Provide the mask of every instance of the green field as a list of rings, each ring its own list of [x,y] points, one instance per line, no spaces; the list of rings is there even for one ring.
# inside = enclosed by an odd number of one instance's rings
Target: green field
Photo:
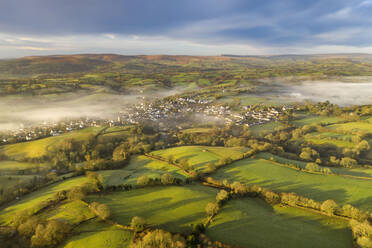
[[[73,200],[75,201],[65,202],[63,203],[57,207],[49,209],[41,214],[43,218],[50,220],[55,219],[53,220],[58,220],[69,223],[69,224],[74,225],[78,224],[83,221],[94,218],[96,215],[89,209],[88,204],[82,201],[78,200]]]
[[[13,172],[31,169],[45,166],[45,164],[36,164],[24,162],[10,161],[0,161],[0,171],[1,173],[8,172]]]
[[[343,121],[344,120],[338,117],[319,116],[309,116],[311,117],[307,117],[297,120],[293,121],[293,123],[297,126],[301,126],[315,124],[325,124],[327,125],[337,123],[341,121]]]
[[[330,126],[329,128],[332,129],[337,129],[349,132],[359,132],[357,131],[371,132],[372,134],[372,123],[366,122],[347,122],[349,123],[335,124]]]
[[[159,178],[165,173],[170,173],[175,177],[184,180],[189,176],[176,167],[165,162],[149,158],[143,155],[135,156],[131,158],[129,165],[125,166],[123,169],[99,171],[98,174],[102,175],[105,185],[115,185],[128,184],[135,185],[138,178],[141,176],[145,175],[151,178]]]
[[[206,234],[214,240],[222,241],[224,243],[246,247],[266,248],[266,247],[289,248],[295,248],[299,247],[303,248],[324,247],[335,248],[352,247],[352,236],[351,232],[348,228],[348,223],[345,221],[316,214],[300,209],[278,206],[273,207],[258,199],[244,198],[229,201],[222,209],[208,228]]]
[[[331,144],[342,148],[346,147],[347,148],[352,148],[356,146],[358,144],[353,143],[352,140],[353,135],[347,135],[329,132],[320,132],[322,133],[317,132],[313,132],[308,134],[304,136],[304,140],[308,142],[310,142],[314,144]]]
[[[331,169],[332,173],[338,175],[346,175],[358,177],[370,177],[372,180],[372,169],[362,168],[355,168],[351,169],[340,167],[326,167],[330,169]],[[285,158],[269,153],[263,152],[265,153],[260,153],[256,155],[256,158],[262,158],[268,160],[274,159],[274,161],[284,165],[289,164],[304,169],[306,166],[307,162],[289,159]]]
[[[186,129],[182,130],[182,133],[200,133],[207,134],[211,132],[212,130],[212,128],[188,128],[190,129]]]
[[[371,189],[372,181],[342,177],[337,175],[325,175],[313,174],[284,167],[270,161],[262,159],[245,159],[234,163],[217,171],[212,177],[220,180],[226,179],[233,181],[238,181],[250,184],[258,184],[276,191],[293,192],[306,197],[319,201],[323,201],[329,199],[333,199],[340,204],[345,204],[349,203],[362,209],[372,211],[372,193]]]
[[[84,129],[67,133],[57,136],[50,137],[33,141],[27,142],[23,142],[14,144],[6,145],[1,148],[0,149],[5,155],[14,159],[18,159],[26,157],[30,158],[34,158],[41,157],[46,154],[46,153],[51,147],[60,145],[64,140],[73,138],[78,141],[86,140],[90,135],[97,135],[102,128],[103,127],[90,127]]]
[[[111,226],[101,221],[93,220],[80,225],[76,229],[76,234],[64,242],[59,248],[80,248],[93,247],[116,248],[128,248],[133,238],[133,233],[129,231],[121,229],[117,227]]]
[[[32,212],[39,210],[41,203],[51,198],[55,192],[71,189],[72,187],[79,186],[85,183],[89,182],[89,179],[84,176],[82,177],[77,177],[63,181],[63,182],[56,183],[31,193],[24,196],[18,201],[13,201],[10,206],[6,206],[1,209],[0,216],[0,223],[10,223],[11,219],[14,214],[20,211],[24,211],[24,210]]]
[[[197,224],[202,222],[206,216],[205,211],[205,207],[208,202],[215,201],[217,190],[213,188],[206,187],[199,185],[188,185],[184,186],[162,186],[148,187],[129,191],[125,191],[106,194],[99,196],[90,196],[87,198],[89,202],[96,201],[108,205],[112,214],[112,219],[124,225],[128,225],[132,217],[139,216],[145,219],[152,227],[156,227],[175,232],[181,232],[190,231],[190,224]]]
[[[278,122],[277,122],[272,121],[267,123],[259,125],[256,125],[250,128],[250,131],[251,129],[253,135],[257,137],[258,136],[267,134],[273,132],[278,128],[283,127],[284,125]]]
[[[247,148],[241,148],[237,147],[233,148],[219,147],[197,146],[183,146],[161,150],[156,151],[152,152],[155,156],[159,156],[166,159],[170,156],[172,156],[177,160],[186,159],[189,165],[190,166],[198,171],[202,171],[206,168],[206,164],[210,163],[214,163],[218,162],[221,158],[230,158],[234,160],[241,158],[244,152],[248,150]]]
[[[33,175],[0,175],[0,187],[5,190],[9,189],[17,185],[21,185],[20,184],[24,185],[29,183],[37,176]]]

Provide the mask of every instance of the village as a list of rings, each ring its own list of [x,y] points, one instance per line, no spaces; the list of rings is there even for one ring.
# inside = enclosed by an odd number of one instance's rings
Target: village
[[[120,119],[133,124],[142,122],[148,120],[155,122],[165,123],[169,120],[184,120],[184,116],[189,116],[193,114],[197,114],[215,118],[227,124],[234,123],[238,125],[252,126],[261,124],[272,121],[277,121],[282,111],[285,111],[287,107],[282,107],[274,108],[274,107],[258,109],[251,106],[245,106],[239,111],[233,111],[231,107],[227,104],[222,104],[206,99],[196,99],[189,97],[180,97],[178,98],[169,98],[147,103],[143,102],[121,113]]]
[[[156,123],[160,131],[165,131],[176,128],[182,130],[182,124],[193,120],[188,117],[195,115],[210,117],[214,118],[221,123],[229,124],[234,123],[238,125],[244,125],[249,127],[266,123],[272,121],[277,121],[281,113],[286,110],[286,107],[269,108],[265,107],[259,108],[252,106],[243,106],[239,111],[235,110],[228,104],[217,103],[212,100],[206,99],[196,99],[192,97],[168,97],[170,98],[159,99],[155,101],[144,101],[138,104],[125,107],[120,113],[112,114],[117,117],[110,119],[102,119],[83,117],[79,119],[71,120],[65,120],[57,122],[49,122],[45,121],[39,125],[28,126],[24,125],[18,129],[6,131],[0,134],[0,144],[13,143],[38,139],[46,137],[58,135],[87,127],[97,127],[105,125],[114,126],[147,122]]]

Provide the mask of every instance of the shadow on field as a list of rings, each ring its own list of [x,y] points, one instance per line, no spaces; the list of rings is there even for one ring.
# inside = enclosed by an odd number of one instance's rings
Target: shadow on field
[[[349,197],[346,190],[341,188],[339,189],[319,189],[322,187],[321,183],[317,183],[314,181],[301,182],[296,176],[305,172],[297,171],[287,171],[290,173],[297,173],[294,179],[296,181],[287,180],[281,175],[275,180],[275,175],[276,171],[270,171],[270,168],[267,169],[267,175],[271,179],[266,179],[264,178],[266,174],[262,176],[256,175],[254,170],[250,171],[247,167],[257,163],[257,161],[248,159],[250,160],[243,160],[232,164],[225,167],[211,176],[214,178],[220,180],[228,179],[230,183],[236,181],[245,183],[249,185],[252,184],[256,184],[260,186],[265,187],[274,191],[287,192],[294,192],[302,196],[310,198],[319,201],[324,201],[330,199],[334,199],[337,203],[342,204],[346,203]],[[282,170],[284,168],[278,167]],[[261,170],[259,173],[263,173]]]
[[[347,224],[335,225],[326,217],[310,214],[294,208],[293,212],[284,213],[276,211],[269,205],[259,199],[242,199],[240,200],[233,200],[223,207],[213,222],[207,230],[207,235],[213,239],[221,241],[227,244],[254,247],[278,247],[282,248],[293,247],[303,247],[307,248],[320,247],[333,247],[335,248],[352,246],[352,238],[351,231],[347,228]],[[288,208],[283,211],[292,210],[292,208]]]

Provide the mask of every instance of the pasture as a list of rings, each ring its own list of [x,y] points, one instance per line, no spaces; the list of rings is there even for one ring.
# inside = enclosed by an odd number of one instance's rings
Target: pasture
[[[5,160],[1,161],[0,162],[0,172],[3,173],[7,172],[7,173],[11,174],[16,172],[19,171],[27,170],[45,166],[45,164],[37,164],[25,162],[12,161],[8,161]]]
[[[251,130],[253,135],[257,137],[261,135],[265,135],[269,133],[274,132],[277,128],[284,127],[284,125],[279,122],[276,122],[272,121],[264,124],[257,125],[250,127],[250,131]]]
[[[304,248],[320,247],[341,248],[352,247],[352,235],[349,229],[346,221],[324,216],[300,209],[276,205],[272,207],[260,199],[244,198],[231,200],[222,208],[213,221],[207,229],[206,234],[214,240],[218,240],[228,244],[244,247],[253,247],[262,248],[266,247],[289,248],[295,248],[299,247]]]
[[[7,156],[13,159],[32,158],[36,158],[41,157],[46,154],[48,150],[61,144],[64,140],[73,138],[77,141],[82,141],[88,139],[92,135],[97,135],[103,127],[90,127],[87,128],[63,134],[58,136],[49,137],[41,139],[28,142],[23,142],[14,144],[6,145],[0,148],[0,152],[1,151]]]
[[[310,142],[314,144],[331,144],[341,148],[352,148],[356,146],[358,144],[356,144],[352,141],[353,137],[353,135],[349,135],[336,133],[328,132],[314,132],[308,134],[304,136],[304,140],[308,142]]]
[[[42,212],[41,216],[49,220],[59,220],[68,223],[72,225],[75,225],[87,220],[94,218],[96,215],[89,209],[88,204],[82,201],[78,200],[73,200],[75,201],[70,201],[64,202],[58,206],[54,208],[49,209],[45,212]]]
[[[89,182],[90,181],[87,177],[83,176],[81,177],[77,177],[53,184],[31,193],[24,196],[19,200],[11,202],[9,206],[5,206],[0,209],[0,223],[9,224],[11,221],[14,214],[21,211],[27,211],[31,213],[34,213],[38,211],[42,205],[41,204],[46,201],[52,197],[54,193],[64,190],[68,190],[76,186],[79,186]]]
[[[32,182],[36,176],[34,175],[0,175],[0,188],[2,188],[4,190],[10,189],[17,185],[26,185]]]
[[[370,177],[372,181],[372,169],[362,168],[354,168],[352,169],[340,167],[325,167],[328,168],[333,172],[331,173],[342,176],[343,175],[359,177]],[[296,160],[289,159],[278,156],[270,153],[264,152],[256,155],[256,158],[261,158],[267,160],[271,160],[271,158],[273,158],[275,162],[285,165],[287,164],[294,165],[297,167],[304,169],[306,166],[307,162]],[[321,165],[320,168],[322,168]]]
[[[189,176],[183,172],[183,171],[174,166],[162,161],[156,160],[142,155],[138,156],[133,156],[130,161],[129,164],[122,169],[114,170],[107,170],[96,172],[102,176],[104,181],[105,186],[113,185],[117,185],[128,184],[135,185],[138,178],[145,175],[151,178],[159,178],[165,173],[170,173],[176,178],[184,180]]]
[[[274,162],[262,159],[244,159],[234,163],[217,171],[212,177],[219,180],[227,179],[231,182],[238,181],[250,184],[257,184],[261,186],[269,188],[275,191],[294,192],[306,197],[311,198],[317,201],[324,201],[328,199],[333,199],[339,204],[343,205],[348,203],[364,210],[372,211],[372,193],[371,189],[372,181],[359,179],[349,178],[336,175],[326,175],[314,174],[296,170],[280,166]]]
[[[372,123],[368,122],[346,122],[348,123],[336,124],[329,126],[330,129],[334,129],[341,130],[348,132],[360,132],[358,131],[367,132],[371,132],[372,134]]]
[[[177,147],[155,151],[150,153],[168,160],[171,155],[177,161],[186,160],[189,166],[190,166],[198,171],[202,171],[206,169],[206,165],[209,163],[215,163],[224,158],[230,158],[234,160],[240,159],[244,153],[249,150],[247,148],[239,147],[230,148],[224,147],[219,147],[197,146],[180,146],[182,147]]]
[[[126,225],[130,224],[132,217],[137,216],[144,218],[151,227],[161,228],[173,232],[186,232],[191,230],[191,225],[194,224],[202,223],[206,217],[205,208],[208,202],[214,201],[218,190],[200,185],[188,185],[184,186],[159,186],[149,187],[128,191],[123,191],[100,195],[93,195],[86,198],[90,202],[94,201],[106,204],[110,208],[113,220],[121,224]]]
[[[76,234],[69,238],[62,244],[58,248],[77,248],[94,247],[117,248],[128,248],[134,236],[132,232],[118,228],[119,227],[112,226],[101,221],[96,220],[92,220],[78,226],[76,229]]]
[[[305,115],[306,117],[293,121],[293,124],[300,127],[306,125],[316,124],[320,124],[329,125],[337,123],[341,121],[343,121],[343,119],[338,117],[318,116],[311,116]]]

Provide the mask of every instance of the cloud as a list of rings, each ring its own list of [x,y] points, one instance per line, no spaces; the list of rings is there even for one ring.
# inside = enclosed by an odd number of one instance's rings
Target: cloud
[[[61,1],[39,0],[1,0],[0,5],[0,51],[12,48],[1,56],[29,55],[20,51],[23,47],[46,52],[46,54],[55,52],[64,53],[87,52],[112,52],[136,54],[140,53],[213,54],[236,52],[243,54],[265,52],[285,52],[298,51],[302,53],[312,48],[326,47],[341,48],[346,47],[363,51],[369,50],[372,45],[372,18],[370,14],[372,10],[372,0],[315,0],[311,1],[293,0],[165,0],[105,0],[67,0]]]

